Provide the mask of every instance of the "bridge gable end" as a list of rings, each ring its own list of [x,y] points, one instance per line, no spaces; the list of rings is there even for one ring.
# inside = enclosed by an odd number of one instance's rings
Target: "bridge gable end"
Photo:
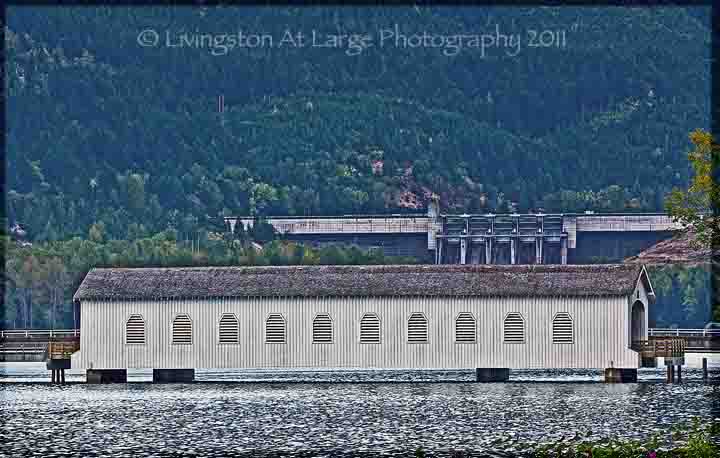
[[[656,297],[655,293],[650,280],[649,275],[644,265],[642,266],[638,274],[632,296],[632,302],[639,299],[644,299],[643,301],[646,305],[655,301]]]

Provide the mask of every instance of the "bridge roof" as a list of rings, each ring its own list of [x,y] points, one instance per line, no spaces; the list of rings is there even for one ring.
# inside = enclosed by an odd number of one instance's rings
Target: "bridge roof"
[[[399,296],[620,296],[632,294],[640,276],[647,282],[644,266],[637,264],[617,264],[613,265],[537,265],[533,266],[439,265],[315,266],[247,267],[133,268],[92,269],[86,276],[75,295],[76,300],[101,299],[119,300],[130,299],[236,297]]]

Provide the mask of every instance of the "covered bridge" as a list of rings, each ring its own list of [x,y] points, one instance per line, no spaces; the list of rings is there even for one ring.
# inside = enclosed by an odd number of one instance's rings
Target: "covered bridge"
[[[630,343],[647,338],[648,303],[655,297],[643,265],[546,265],[524,266],[446,265],[395,265],[391,266],[314,266],[96,269],[89,272],[74,296],[81,305],[81,350],[72,357],[72,367],[88,370],[88,381],[124,380],[127,368],[154,368],[154,380],[192,380],[195,368],[477,368],[480,380],[504,380],[512,368],[639,368],[640,358]]]

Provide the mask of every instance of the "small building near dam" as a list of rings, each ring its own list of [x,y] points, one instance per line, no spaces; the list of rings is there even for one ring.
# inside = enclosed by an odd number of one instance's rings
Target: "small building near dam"
[[[506,380],[510,369],[575,368],[620,368],[632,371],[640,366],[640,356],[632,347],[633,342],[647,339],[648,307],[655,297],[646,270],[642,265],[381,265],[375,266],[321,266],[92,269],[74,294],[81,307],[81,349],[72,356],[72,367],[87,370],[88,382],[123,381],[127,368],[153,368],[155,381],[191,381],[197,368],[320,368],[477,369],[479,380]]]

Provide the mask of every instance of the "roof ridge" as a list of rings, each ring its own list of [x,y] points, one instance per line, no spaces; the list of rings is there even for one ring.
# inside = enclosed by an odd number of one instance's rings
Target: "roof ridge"
[[[92,269],[86,276],[75,295],[75,299],[107,298],[168,297],[342,296],[588,296],[623,295],[633,290],[639,274],[643,268],[641,264],[594,264],[589,265],[390,265],[320,266],[214,266]]]

